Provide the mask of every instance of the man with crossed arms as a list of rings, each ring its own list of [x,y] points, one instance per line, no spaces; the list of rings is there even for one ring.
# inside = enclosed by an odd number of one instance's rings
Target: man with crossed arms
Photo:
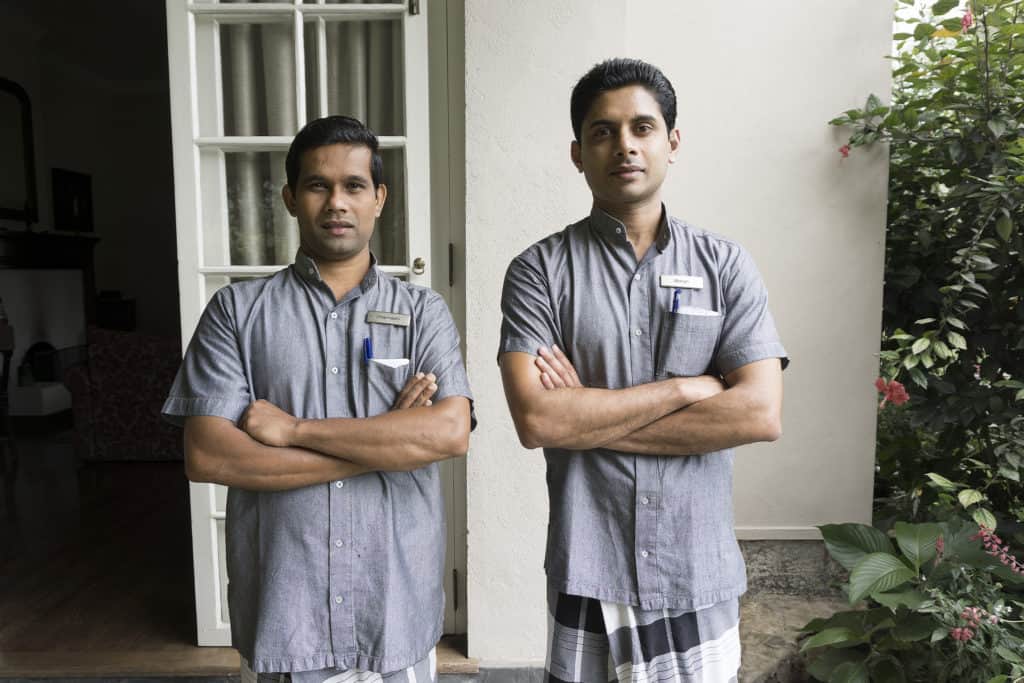
[[[732,448],[746,443],[776,440],[781,433],[782,369],[788,361],[767,308],[765,288],[749,254],[737,244],[670,216],[662,203],[662,186],[669,164],[676,162],[681,134],[675,127],[676,101],[672,85],[657,68],[637,60],[613,59],[596,66],[573,88],[571,159],[593,192],[591,215],[533,245],[511,262],[504,282],[499,360],[507,399],[522,445],[545,450],[550,507],[546,560],[549,617],[548,680],[587,683],[610,680],[735,681],[739,669],[738,598],[746,588],[744,564],[733,531],[731,494]]]

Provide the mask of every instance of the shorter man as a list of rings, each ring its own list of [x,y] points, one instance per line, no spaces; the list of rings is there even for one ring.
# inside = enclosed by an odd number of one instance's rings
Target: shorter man
[[[185,426],[186,471],[191,480],[227,484],[226,549],[232,640],[243,658],[243,679],[288,672],[296,683],[335,681],[425,681],[435,679],[434,646],[442,633],[445,518],[437,461],[466,454],[471,426],[471,398],[455,325],[441,297],[431,290],[401,282],[378,269],[368,245],[387,195],[377,138],[363,124],[348,117],[334,116],[310,122],[293,140],[286,159],[287,184],[282,191],[284,202],[298,221],[301,245],[293,265],[268,278],[239,282],[219,290],[203,313],[163,412]]]

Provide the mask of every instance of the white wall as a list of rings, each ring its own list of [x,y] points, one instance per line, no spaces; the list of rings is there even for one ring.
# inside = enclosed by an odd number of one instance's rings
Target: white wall
[[[501,277],[510,259],[534,241],[578,219],[589,210],[589,192],[567,159],[571,134],[567,103],[573,83],[593,64],[611,56],[641,57],[661,67],[677,88],[683,154],[668,176],[665,198],[672,214],[741,242],[752,252],[769,287],[771,306],[793,363],[786,373],[785,437],[773,445],[742,448],[738,454],[735,491],[738,534],[747,538],[815,538],[814,525],[835,521],[867,521],[870,515],[878,341],[879,337],[886,182],[885,155],[859,151],[843,162],[836,150],[844,140],[825,123],[839,112],[862,103],[868,93],[888,94],[891,3],[856,0],[706,3],[693,0],[467,0],[465,14],[466,68],[466,144],[467,362],[480,420],[468,464],[469,653],[487,665],[541,663],[544,656],[545,622],[542,562],[547,509],[542,455],[521,449],[505,406],[495,356],[498,340]]]

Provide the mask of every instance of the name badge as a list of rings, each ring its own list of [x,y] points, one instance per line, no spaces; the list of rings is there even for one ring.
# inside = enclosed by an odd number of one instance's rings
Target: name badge
[[[366,323],[388,324],[405,327],[408,327],[410,323],[410,315],[406,314],[381,311],[368,311],[366,317]]]
[[[661,274],[659,280],[660,287],[671,288],[696,289],[702,289],[704,285],[702,277],[698,276],[671,274]]]

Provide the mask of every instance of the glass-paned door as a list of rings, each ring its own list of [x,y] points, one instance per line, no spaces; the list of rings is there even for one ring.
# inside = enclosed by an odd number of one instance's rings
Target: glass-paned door
[[[215,291],[235,279],[265,276],[291,264],[298,246],[297,226],[279,198],[285,181],[284,158],[292,136],[310,119],[330,114],[349,114],[366,122],[379,135],[389,195],[371,245],[383,270],[417,284],[431,284],[426,3],[301,0],[290,2],[217,2],[210,0],[166,0],[182,331],[185,343],[190,339],[204,306]],[[217,485],[192,484],[190,491],[199,645],[226,645],[230,642],[223,546],[225,489]],[[449,606],[448,628],[455,623]]]

